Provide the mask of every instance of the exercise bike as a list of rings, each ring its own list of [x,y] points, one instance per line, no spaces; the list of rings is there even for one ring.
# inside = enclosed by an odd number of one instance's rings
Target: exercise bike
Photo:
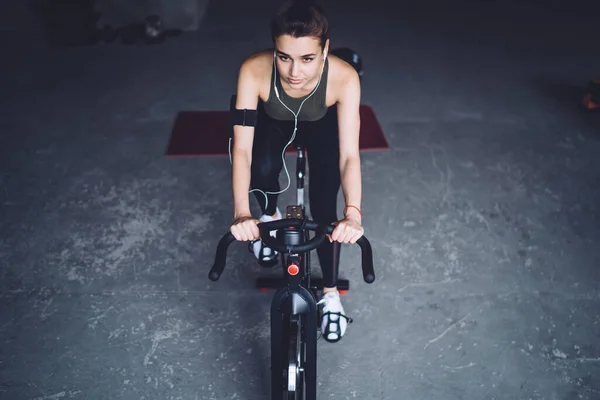
[[[275,221],[258,224],[261,239],[265,245],[278,252],[283,266],[283,277],[275,279],[259,278],[256,283],[258,288],[263,289],[274,288],[276,292],[272,300],[270,312],[271,334],[271,400],[316,400],[317,382],[317,342],[319,330],[319,316],[316,298],[321,286],[319,280],[311,279],[310,252],[318,247],[335,230],[333,225],[323,224],[310,220],[306,217],[304,204],[305,148],[298,146],[296,164],[297,186],[297,205],[287,206],[285,218]],[[236,240],[229,231],[219,240],[214,263],[209,273],[209,280],[218,281],[226,265],[227,248]],[[360,246],[362,255],[362,268],[364,281],[371,284],[375,279],[371,246],[366,237],[362,236],[356,243]],[[340,280],[337,287],[341,290],[349,290],[349,281]],[[275,238],[270,235],[271,231],[277,231]],[[314,232],[314,237],[310,237],[310,231]]]

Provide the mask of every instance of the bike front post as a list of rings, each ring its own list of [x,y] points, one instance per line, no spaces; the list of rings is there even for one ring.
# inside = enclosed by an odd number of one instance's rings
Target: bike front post
[[[279,289],[274,296],[271,306],[271,400],[282,400],[287,387],[286,371],[288,367],[287,338],[287,328],[292,314],[301,314],[303,322],[301,326],[305,349],[301,373],[304,377],[306,400],[316,400],[317,380],[317,335],[318,329],[317,325],[318,317],[317,304],[312,294],[305,287],[299,286],[293,289],[286,287]]]

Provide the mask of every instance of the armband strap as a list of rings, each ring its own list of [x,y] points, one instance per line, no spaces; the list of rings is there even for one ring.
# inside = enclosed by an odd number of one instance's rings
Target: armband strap
[[[255,127],[257,120],[257,110],[252,110],[244,109],[240,110],[235,107],[236,96],[232,96],[230,104],[230,122],[231,126],[239,125],[244,126],[248,126]]]
[[[257,110],[253,110],[243,109],[244,110],[236,109],[231,109],[230,112],[230,120],[232,126],[238,125],[255,127],[257,120]]]

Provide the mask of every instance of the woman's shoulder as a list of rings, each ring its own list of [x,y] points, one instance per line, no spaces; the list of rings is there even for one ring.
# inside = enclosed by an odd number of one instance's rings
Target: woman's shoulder
[[[242,63],[241,68],[254,77],[260,79],[264,77],[266,72],[268,73],[272,67],[273,59],[273,49],[264,49],[256,52],[247,57]]]
[[[251,91],[254,97],[255,94],[263,100],[268,98],[271,77],[271,73],[273,66],[273,49],[267,49],[253,53],[244,60],[240,68],[238,83],[238,92],[242,91]]]
[[[359,76],[355,69],[349,64],[337,56],[329,54],[328,56],[329,64],[329,72],[328,87],[339,93],[342,89],[348,85],[353,85],[359,82]]]

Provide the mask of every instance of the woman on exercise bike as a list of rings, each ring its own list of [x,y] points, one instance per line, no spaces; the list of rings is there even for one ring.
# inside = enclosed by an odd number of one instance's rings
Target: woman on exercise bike
[[[305,146],[308,152],[310,213],[314,220],[321,223],[335,223],[336,227],[329,240],[317,249],[324,282],[323,295],[320,301],[323,306],[322,334],[327,341],[336,342],[344,335],[349,320],[345,315],[336,286],[338,274],[341,243],[354,243],[363,235],[361,207],[361,172],[359,152],[360,104],[360,81],[356,69],[336,56],[329,55],[328,21],[321,8],[309,1],[287,2],[272,19],[271,28],[274,49],[259,52],[246,59],[241,66],[239,73],[235,108],[232,112],[239,113],[257,110],[257,124],[244,122],[234,125],[232,156],[234,221],[229,230],[238,241],[251,241],[252,248],[261,265],[277,263],[277,253],[261,244],[257,224],[283,218],[277,206],[277,197],[281,192],[278,178],[283,167],[283,151],[293,142]],[[263,215],[257,220],[250,213],[248,189],[256,195]],[[337,196],[341,184],[346,206],[343,211],[343,219],[339,220],[337,212]]]

